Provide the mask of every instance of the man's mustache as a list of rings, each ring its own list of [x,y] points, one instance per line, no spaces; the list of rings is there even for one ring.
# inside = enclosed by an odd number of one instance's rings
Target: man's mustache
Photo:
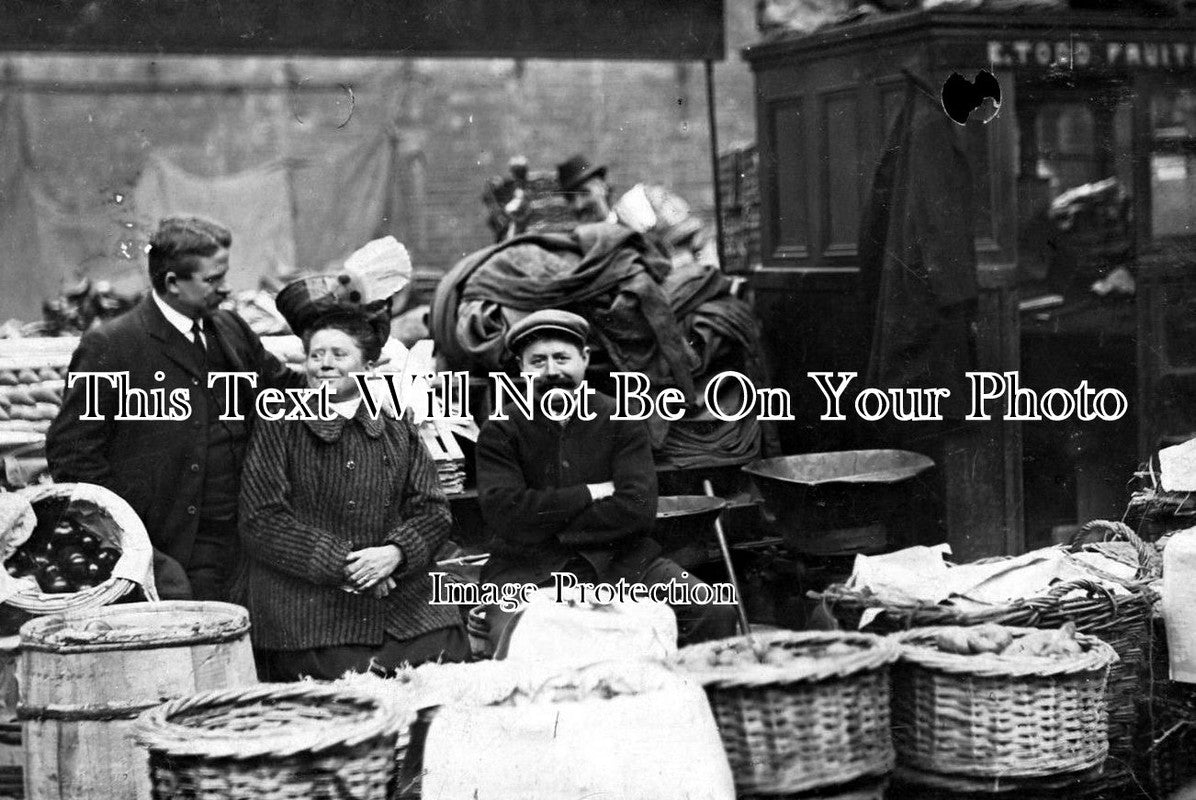
[[[572,379],[567,376],[539,376],[534,381],[533,386],[542,391],[546,391],[553,388],[560,388],[573,389],[578,386]]]

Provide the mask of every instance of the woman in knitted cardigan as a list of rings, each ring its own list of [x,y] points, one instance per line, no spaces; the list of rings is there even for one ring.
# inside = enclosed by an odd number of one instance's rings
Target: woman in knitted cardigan
[[[385,670],[432,660],[467,661],[468,640],[455,607],[430,605],[431,583],[427,570],[452,525],[450,512],[432,460],[413,425],[382,412],[372,419],[361,399],[352,373],[369,371],[381,357],[381,338],[362,313],[335,311],[320,317],[303,333],[309,386],[330,385],[334,419],[262,419],[255,427],[245,463],[240,500],[240,534],[247,561],[235,588],[235,598],[249,609],[260,678],[272,681],[295,680],[304,675],[333,680],[348,671]]]

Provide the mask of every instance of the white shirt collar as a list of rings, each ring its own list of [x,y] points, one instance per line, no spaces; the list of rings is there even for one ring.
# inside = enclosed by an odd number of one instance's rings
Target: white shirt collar
[[[354,418],[361,402],[361,397],[357,396],[349,400],[338,402],[330,402],[331,409],[346,419],[350,419]]]
[[[158,295],[156,291],[151,291],[151,295],[161,312],[168,322],[190,340],[192,337],[192,331],[195,320],[183,314],[170,306]],[[203,329],[203,324],[201,320],[201,332]]]

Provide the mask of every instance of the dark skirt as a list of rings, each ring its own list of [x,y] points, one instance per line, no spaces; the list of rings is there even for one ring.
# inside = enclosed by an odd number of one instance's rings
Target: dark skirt
[[[259,680],[266,682],[292,682],[307,677],[323,680],[336,680],[348,672],[369,672],[388,677],[405,664],[413,666],[429,662],[465,662],[470,660],[470,647],[468,637],[462,624],[439,629],[408,639],[397,639],[388,634],[381,645],[342,645],[293,651],[271,650],[259,650],[255,653]]]

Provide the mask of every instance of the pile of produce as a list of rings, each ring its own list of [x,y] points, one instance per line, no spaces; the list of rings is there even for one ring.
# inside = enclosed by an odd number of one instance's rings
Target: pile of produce
[[[503,701],[520,685],[521,680],[542,682],[551,675],[543,670],[523,671],[520,665],[505,661],[484,661],[469,663],[429,663],[416,667],[400,667],[392,677],[383,677],[375,674],[348,672],[334,683],[355,690],[367,690],[416,710],[446,705],[484,706]]]
[[[107,281],[92,281],[84,279],[75,285],[65,289],[62,295],[46,301],[43,305],[43,322],[30,325],[24,335],[49,336],[78,335],[104,321],[115,318],[132,308],[140,299],[139,295],[128,296],[120,293]]]
[[[425,664],[415,668],[401,667],[393,677],[384,678],[371,674],[347,673],[334,685],[377,694],[417,710],[437,706],[510,708],[544,704],[580,702],[636,695],[676,680],[677,676],[664,665],[652,661],[598,663],[579,668],[562,669],[551,664],[539,665],[502,660],[467,663]]]
[[[690,667],[733,669],[761,665],[792,667],[815,666],[820,659],[853,655],[864,651],[864,646],[843,641],[797,643],[793,642],[775,641],[754,650],[744,639],[725,639],[704,652],[694,652],[695,658],[682,660]]]
[[[576,674],[553,682],[536,690],[531,690],[526,687],[518,687],[503,700],[492,705],[499,706],[517,707],[538,703],[569,703],[593,700],[607,700],[622,696],[638,695],[643,689],[617,676],[605,676],[593,681],[586,681],[583,674]]]
[[[36,339],[58,337],[76,337],[99,324],[127,312],[140,301],[140,293],[129,294],[117,291],[109,281],[92,281],[86,278],[71,286],[65,287],[61,295],[43,302],[41,321],[23,322],[17,319],[9,319],[0,326],[0,340],[11,339]]]
[[[80,515],[72,512],[69,497],[51,497],[35,503],[37,523],[32,533],[4,563],[8,573],[16,578],[31,577],[36,580],[42,592],[49,594],[69,594],[96,586],[109,579],[122,551],[113,546],[98,533],[82,522]]]
[[[1059,629],[1034,631],[1015,640],[1009,630],[999,625],[984,625],[968,628],[961,627],[945,629],[935,636],[934,645],[942,652],[964,655],[974,655],[987,653],[1011,657],[1031,657],[1064,658],[1082,654],[1084,646],[1077,640],[1075,622],[1069,622]]]
[[[16,370],[0,368],[0,428],[44,431],[56,416],[61,405],[65,382],[66,366],[58,368],[47,366],[36,369],[28,368]]]

